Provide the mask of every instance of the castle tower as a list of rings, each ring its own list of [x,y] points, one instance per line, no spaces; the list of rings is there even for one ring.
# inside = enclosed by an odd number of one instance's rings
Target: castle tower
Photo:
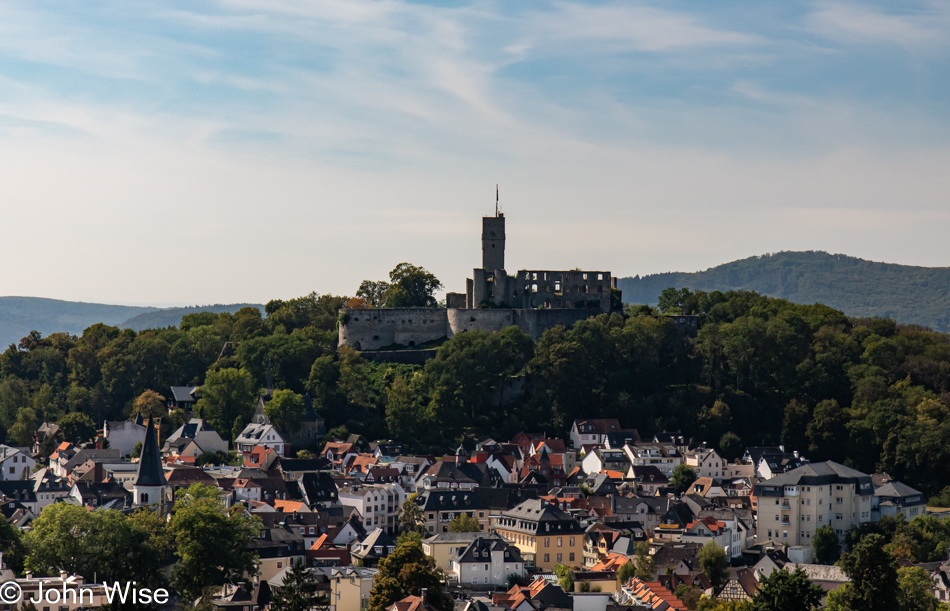
[[[156,505],[163,507],[164,496],[167,484],[162,465],[161,457],[158,445],[157,434],[151,415],[147,421],[145,441],[143,445],[136,478],[133,485],[134,507],[141,507]]]
[[[483,217],[482,244],[482,269],[488,271],[505,270],[505,214],[496,212],[496,216]]]

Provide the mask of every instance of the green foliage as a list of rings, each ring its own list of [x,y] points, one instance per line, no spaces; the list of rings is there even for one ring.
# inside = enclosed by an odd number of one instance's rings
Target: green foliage
[[[938,493],[930,498],[927,504],[930,507],[946,508],[950,507],[950,486],[946,486]]]
[[[93,440],[96,435],[96,425],[88,415],[77,412],[72,412],[60,418],[58,422],[63,439],[70,442],[78,444]]]
[[[19,446],[32,446],[33,434],[38,427],[40,423],[35,411],[27,406],[19,410],[15,423],[10,428],[7,435],[8,439],[12,445]]]
[[[477,532],[481,529],[477,518],[463,514],[459,514],[450,522],[450,532],[454,532],[458,533],[465,532]]]
[[[857,317],[892,316],[908,323],[923,325],[945,332],[950,331],[950,319],[946,313],[945,296],[950,289],[950,267],[928,268],[878,263],[837,254],[810,251],[806,252],[781,252],[739,260],[696,273],[664,273],[632,278],[619,278],[618,283],[626,303],[657,304],[657,295],[669,287],[686,287],[709,292],[752,291],[784,298],[799,304],[823,303]]]
[[[724,549],[718,545],[713,541],[709,541],[701,548],[698,556],[700,568],[713,585],[715,590],[719,590],[725,583],[727,579],[727,569],[728,565]]]
[[[642,581],[650,581],[654,578],[656,571],[653,557],[650,553],[650,545],[645,541],[640,541],[635,546],[635,555],[632,563],[635,567],[634,575]]]
[[[734,461],[742,456],[745,446],[737,435],[728,430],[720,439],[718,444],[720,456],[728,461]]]
[[[619,584],[622,585],[626,584],[630,579],[636,576],[637,568],[635,563],[633,561],[627,562],[620,566],[617,572],[616,576]]]
[[[23,567],[25,551],[22,540],[22,535],[19,529],[5,520],[0,520],[0,554],[2,554],[3,560],[14,572],[19,573]]]
[[[696,609],[702,596],[702,591],[695,587],[691,587],[684,584],[679,584],[674,593],[684,604],[687,609]]]
[[[570,593],[574,591],[574,576],[573,569],[569,566],[560,563],[555,565],[554,572],[558,579],[558,585],[566,592]]]
[[[237,419],[246,424],[250,419],[254,411],[257,394],[257,387],[252,376],[244,369],[227,368],[207,373],[205,383],[201,388],[201,398],[196,402],[195,409],[198,415],[207,420],[221,435],[230,430]]]
[[[264,413],[278,431],[285,432],[292,432],[298,429],[305,413],[303,396],[289,390],[274,390],[272,397],[264,404]]]
[[[152,528],[144,518],[133,519],[118,511],[108,510],[88,511],[82,507],[61,502],[46,506],[23,538],[25,553],[25,568],[39,575],[57,575],[61,570],[73,574],[82,575],[89,583],[95,578],[106,582],[132,580],[145,584],[161,583],[160,563],[167,549],[161,539],[160,528]]]
[[[670,484],[678,494],[682,494],[689,490],[690,486],[694,483],[697,478],[694,470],[688,465],[684,463],[679,463],[674,469],[670,479]]]
[[[837,535],[831,525],[825,525],[816,529],[814,536],[812,538],[812,545],[814,553],[815,562],[818,564],[834,564],[840,556],[841,552],[841,546]]]
[[[142,442],[136,442],[133,447],[130,454],[130,458],[140,458],[142,449],[143,445]]]
[[[882,611],[898,609],[898,584],[897,565],[893,557],[883,549],[884,541],[882,535],[872,534],[863,538],[852,551],[842,555],[840,565],[852,581],[838,589],[833,600],[829,597],[828,608],[840,611]]]
[[[315,607],[320,606],[321,600],[327,598],[318,594],[316,581],[310,575],[304,566],[304,562],[298,559],[284,576],[281,587],[274,594],[271,605],[272,611],[310,611]]]
[[[368,611],[386,611],[397,601],[409,595],[420,596],[422,590],[426,588],[426,601],[440,611],[450,611],[453,607],[453,599],[442,592],[442,576],[431,557],[424,555],[421,544],[416,541],[409,541],[400,545],[388,556],[380,561],[378,566],[379,572],[376,577],[370,596]]]
[[[507,584],[509,589],[515,586],[520,586],[525,587],[529,585],[529,580],[524,576],[513,573],[507,576]]]
[[[405,262],[397,265],[389,274],[390,284],[384,298],[386,307],[437,307],[438,304],[433,294],[442,287],[441,282],[432,274],[423,268]]]
[[[228,510],[215,487],[199,484],[177,491],[175,505],[168,527],[175,543],[175,553],[177,561],[174,571],[174,585],[184,598],[192,600],[198,597],[206,587],[227,582],[237,583],[255,571],[256,555],[248,550],[248,543],[259,536],[261,525],[259,518],[245,514],[243,504],[238,504]]]
[[[801,568],[797,568],[793,573],[783,569],[774,571],[767,577],[760,580],[759,589],[753,599],[753,604],[755,611],[808,611],[817,608],[823,596],[823,591],[821,587],[812,583]]]
[[[148,389],[139,395],[135,400],[133,406],[133,412],[140,415],[146,420],[150,417],[163,417],[168,414],[165,399],[162,395],[155,391]]]
[[[902,611],[936,611],[941,606],[933,593],[933,581],[929,572],[919,567],[905,567],[898,569],[898,608]]]

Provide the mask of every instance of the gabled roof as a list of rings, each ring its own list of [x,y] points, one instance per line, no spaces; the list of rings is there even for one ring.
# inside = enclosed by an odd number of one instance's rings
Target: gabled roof
[[[194,386],[170,386],[173,398],[177,402],[195,402],[196,400],[193,394],[196,391],[198,387]]]

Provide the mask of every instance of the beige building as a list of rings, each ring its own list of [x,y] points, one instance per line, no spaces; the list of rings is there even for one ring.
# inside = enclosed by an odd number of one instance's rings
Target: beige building
[[[334,568],[331,572],[330,579],[331,592],[330,599],[330,611],[360,611],[368,606],[371,591],[377,571],[376,569],[352,567],[344,567],[338,569]]]
[[[548,571],[553,570],[554,566],[559,563],[574,567],[582,566],[585,541],[585,532],[574,518],[552,504],[540,499],[525,501],[510,511],[504,512],[493,527],[494,531],[520,550],[526,566],[534,565]]]
[[[422,545],[424,553],[434,559],[437,567],[444,572],[449,573],[451,561],[457,554],[463,551],[475,540],[481,538],[502,538],[498,535],[493,533],[477,532],[462,532],[458,533],[447,532],[434,535],[424,540]]]
[[[830,524],[841,539],[851,527],[871,521],[872,500],[874,489],[870,476],[837,463],[828,461],[808,464],[757,484],[754,491],[757,498],[758,514],[756,536],[757,541],[780,541],[790,546],[810,546],[816,529]]]

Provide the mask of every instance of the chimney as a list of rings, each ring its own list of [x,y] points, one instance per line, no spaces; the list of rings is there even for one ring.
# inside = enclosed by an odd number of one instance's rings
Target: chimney
[[[426,604],[426,600],[427,588],[422,588],[420,594],[422,604]]]

